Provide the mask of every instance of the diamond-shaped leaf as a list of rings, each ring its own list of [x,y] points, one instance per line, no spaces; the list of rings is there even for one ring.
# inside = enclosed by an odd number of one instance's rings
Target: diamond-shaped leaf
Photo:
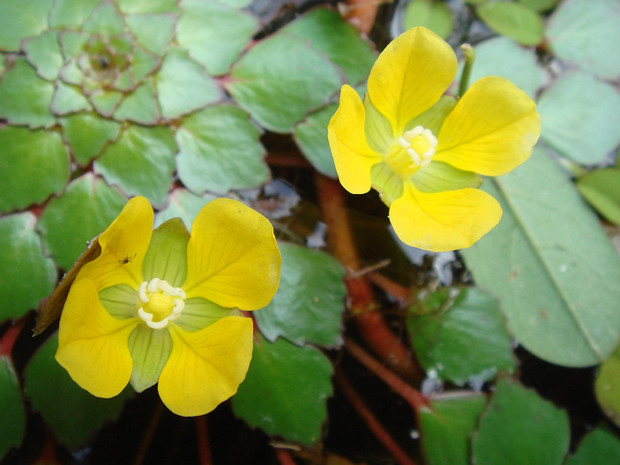
[[[221,91],[215,81],[206,74],[201,66],[189,57],[188,52],[182,49],[175,48],[168,51],[156,76],[157,94],[161,108],[163,117],[169,119],[177,118],[182,115],[203,107],[220,99]]]
[[[114,118],[118,120],[129,120],[138,123],[147,125],[156,123],[159,118],[159,111],[156,100],[155,92],[151,81],[146,81],[126,97],[114,112]]]
[[[220,75],[226,73],[229,67],[239,56],[241,52],[249,43],[258,26],[257,19],[248,13],[219,3],[215,1],[191,0],[184,0],[182,4],[182,12],[178,20],[176,38],[178,43],[189,51],[191,57],[203,65],[211,75]]]
[[[299,345],[314,344],[331,347],[341,344],[342,316],[346,291],[344,284],[344,271],[337,261],[325,253],[290,244],[280,243],[279,247],[282,255],[281,279],[279,288],[271,303],[265,308],[254,314],[262,334],[272,342],[281,336]]]
[[[22,43],[22,48],[25,54],[26,59],[37,69],[37,73],[45,79],[52,81],[57,79],[59,71],[63,64],[63,57],[58,40],[58,31],[46,31],[38,36],[25,39]]]
[[[142,195],[148,198],[154,205],[161,205],[166,201],[166,196],[172,185],[172,174],[174,170],[174,155],[177,150],[172,131],[169,127],[143,127],[135,125],[129,125],[123,132],[118,139],[107,147],[102,154],[95,162],[95,171],[101,174],[109,184],[117,185],[128,195]]]
[[[26,421],[26,413],[17,375],[11,359],[6,355],[2,354],[0,357],[0,411],[2,411],[2,421],[0,421],[0,458],[4,457],[10,448],[19,446],[25,433]]]
[[[82,30],[88,33],[94,34],[113,35],[123,34],[125,32],[122,20],[117,11],[114,4],[108,0],[103,0],[94,10],[86,22],[82,25]]]
[[[41,130],[32,131],[25,128],[5,126],[0,129],[0,170],[3,174],[0,178],[0,212],[5,212],[17,209],[22,209],[30,205],[42,202],[52,194],[60,192],[68,181],[69,175],[69,159],[68,152],[58,132],[49,132]]]
[[[252,361],[246,378],[232,400],[235,413],[253,427],[259,427],[268,434],[282,436],[285,440],[311,444],[317,443],[321,436],[321,427],[327,416],[326,401],[332,393],[330,378],[332,371],[331,364],[323,354],[311,346],[299,347],[279,338],[273,344],[259,336],[255,342]]]
[[[105,117],[110,118],[122,100],[123,94],[120,92],[112,90],[100,89],[91,94],[89,97],[90,102],[98,113]]]
[[[63,136],[68,143],[72,154],[75,160],[81,165],[86,165],[95,157],[100,154],[105,145],[115,139],[118,135],[120,128],[120,124],[114,121],[104,119],[95,114],[89,113],[81,113],[59,119],[63,129]]]
[[[74,262],[85,249],[87,243],[104,230],[120,212],[127,201],[117,190],[108,186],[100,179],[96,177],[91,173],[87,173],[69,184],[60,197],[54,198],[48,203],[39,220],[37,228],[41,232],[46,249],[56,261],[57,265],[65,270],[69,270]]]
[[[327,134],[327,127],[330,120],[339,105],[334,103],[312,113],[303,121],[295,125],[294,130],[294,137],[295,141],[306,158],[313,165],[316,170],[329,177],[337,178],[337,174],[328,141]]]
[[[136,37],[138,43],[148,50],[160,56],[164,54],[166,48],[172,39],[175,31],[176,16],[171,14],[133,14],[125,17],[125,22],[129,29]]]
[[[70,26],[81,26],[92,13],[94,9],[102,0],[55,0],[49,15],[49,23],[50,27],[55,28]]]
[[[198,194],[207,190],[224,193],[231,189],[254,187],[267,181],[269,172],[263,160],[264,149],[258,140],[260,132],[249,120],[247,113],[237,107],[229,105],[216,105],[197,112],[185,119],[175,135],[180,150],[177,159],[178,176],[188,188]]]
[[[7,51],[19,51],[20,42],[23,38],[37,35],[47,28],[47,14],[52,4],[53,0],[31,0],[27,1],[19,0],[3,0],[0,4],[0,50]]]
[[[52,112],[57,115],[64,115],[81,111],[87,111],[91,109],[91,105],[82,93],[79,88],[65,83],[59,80],[55,82],[56,87],[52,99],[50,107]]]
[[[39,300],[51,292],[56,282],[56,271],[52,260],[44,256],[40,238],[35,231],[36,217],[29,212],[0,217],[0,321],[10,318],[16,318],[21,316],[29,310],[37,307]]]
[[[514,39],[518,42],[524,45],[537,45],[543,40],[543,20],[536,12],[523,4],[506,1],[496,1],[482,4],[477,8],[477,12],[481,19],[492,29],[498,33]]]
[[[119,395],[110,399],[104,399],[96,397],[84,390],[76,384],[54,358],[58,343],[55,334],[40,348],[31,360],[26,370],[25,377],[25,392],[31,400],[33,408],[40,413],[46,423],[52,428],[57,439],[71,449],[77,448],[85,443],[106,422],[117,418],[125,402],[131,396],[131,389],[126,389]]]
[[[603,428],[599,427],[587,435],[581,442],[576,452],[573,456],[568,458],[565,465],[610,465],[616,462],[620,459],[620,441],[615,435]]]
[[[48,127],[55,123],[55,119],[50,110],[50,105],[55,86],[38,76],[35,69],[23,58],[17,58],[12,67],[5,72],[0,83],[0,118],[6,118],[10,123],[18,125],[28,125],[32,127]]]
[[[276,132],[290,132],[295,122],[301,120],[310,111],[327,103],[329,97],[339,89],[343,81],[338,68],[327,60],[325,55],[311,48],[308,42],[286,33],[279,33],[260,42],[247,52],[231,71],[231,80],[227,82],[227,88],[237,102],[251,113],[253,117],[264,127]]]
[[[368,42],[364,41],[355,27],[344,20],[340,14],[334,10],[323,8],[318,8],[304,14],[294,21],[288,24],[283,30],[305,40],[309,40],[313,48],[326,54],[331,62],[337,65],[342,69],[350,84],[355,84],[366,79],[377,56]]]
[[[542,399],[533,391],[526,389],[516,382],[509,379],[503,379],[498,383],[488,408],[481,419],[478,432],[473,440],[473,463],[480,465],[496,465],[500,464],[523,465],[562,465],[569,444],[569,424],[566,412],[558,409],[552,404]]]
[[[512,352],[512,342],[505,325],[505,319],[500,310],[497,301],[489,295],[475,288],[465,288],[452,300],[448,289],[433,293],[417,312],[415,308],[406,320],[409,334],[418,359],[426,371],[434,370],[439,378],[450,381],[461,386],[468,382],[479,384],[494,378],[501,371],[514,372],[515,362]]]

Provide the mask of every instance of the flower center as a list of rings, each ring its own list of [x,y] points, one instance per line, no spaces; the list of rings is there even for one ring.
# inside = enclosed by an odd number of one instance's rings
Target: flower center
[[[148,282],[143,282],[138,289],[138,295],[140,306],[138,310],[138,315],[150,328],[157,329],[161,329],[166,327],[180,316],[184,308],[185,304],[184,300],[186,296],[185,292],[180,288],[173,287],[167,282],[158,278],[154,278]]]
[[[435,151],[437,144],[437,139],[430,130],[419,125],[405,133],[397,139],[397,143],[390,152],[386,160],[394,172],[403,178],[407,178],[414,174],[418,169],[426,166],[430,163]]]

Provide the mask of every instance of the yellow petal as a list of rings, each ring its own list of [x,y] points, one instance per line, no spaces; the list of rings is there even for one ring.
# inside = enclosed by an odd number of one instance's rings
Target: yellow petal
[[[494,76],[481,79],[472,85],[445,120],[438,136],[438,145],[433,159],[446,162],[460,169],[486,175],[493,176],[505,174],[528,159],[540,135],[540,118],[533,100],[508,80]]]
[[[98,258],[84,266],[78,275],[77,280],[85,278],[90,279],[98,291],[104,288],[119,284],[127,284],[137,289],[142,281],[141,266],[151,238],[153,225],[153,210],[148,201],[143,197],[135,197],[129,200],[119,215],[105,231],[98,238],[102,251]]]
[[[436,252],[455,250],[470,247],[499,222],[502,214],[501,208],[496,200],[484,191],[470,188],[434,193],[423,193],[415,189],[411,184],[407,184],[403,196],[392,204],[389,211],[390,220],[398,237],[407,244],[419,248]]]
[[[193,222],[191,234],[187,249],[188,259],[188,270],[186,283],[182,286],[188,298],[195,297],[202,297],[226,308],[239,308],[243,310],[254,310],[264,307],[271,301],[279,283],[281,259],[271,223],[261,214],[235,200],[222,198],[211,201],[200,211]]]
[[[252,355],[252,322],[250,318],[236,317],[226,317],[199,331],[193,332],[184,331],[177,326],[172,326],[170,332],[173,342],[172,353],[160,376],[158,390],[163,403],[174,413],[183,416],[196,416],[206,414],[236,393],[239,385],[245,378]]]
[[[82,279],[74,283],[69,294],[60,320],[58,349],[55,356],[58,363],[66,369],[73,380],[84,389],[98,397],[108,398],[119,394],[128,383],[132,369],[132,362],[127,342],[130,334],[138,323],[136,319],[116,319],[109,314],[100,303],[94,284],[89,279]]]
[[[455,75],[457,67],[456,57],[451,47],[437,35],[423,27],[416,27],[402,34],[392,41],[379,56],[371,71],[368,81],[368,95],[372,103],[392,124],[395,137],[401,136],[408,122],[435,104],[450,85]]]
[[[382,160],[382,156],[370,147],[365,137],[365,110],[362,102],[356,91],[348,85],[344,85],[341,90],[339,107],[331,119],[328,128],[328,140],[340,182],[345,189],[354,194],[360,194],[368,192],[371,186],[370,173],[371,167]]]

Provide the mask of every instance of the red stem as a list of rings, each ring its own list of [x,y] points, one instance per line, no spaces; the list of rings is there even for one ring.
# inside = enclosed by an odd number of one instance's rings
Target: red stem
[[[20,333],[25,323],[25,317],[13,322],[8,328],[4,334],[0,338],[0,356],[10,356],[14,345],[16,340]]]
[[[296,465],[296,463],[293,459],[289,451],[285,449],[280,448],[276,448],[275,451],[276,456],[280,465]]]
[[[212,465],[212,460],[209,437],[207,421],[206,414],[195,418],[198,447],[199,461],[200,465]]]
[[[353,406],[356,411],[364,421],[368,427],[394,458],[400,465],[417,465],[404,451],[391,436],[389,432],[384,428],[364,402],[341,371],[336,371],[335,378],[339,384],[341,389]]]
[[[374,300],[372,288],[364,275],[346,280],[349,299],[349,307],[351,314],[355,316],[355,322],[361,335],[376,354],[401,376],[408,380],[416,380],[417,367],[408,350],[400,340],[391,330],[381,315],[376,311],[378,306]],[[317,173],[315,178],[324,221],[328,226],[328,238],[331,249],[335,256],[349,273],[356,271],[361,268],[351,229],[345,204],[345,196],[344,191],[337,180],[331,179]]]
[[[360,362],[381,379],[405,400],[410,404],[415,411],[422,407],[428,406],[428,401],[424,395],[408,384],[362,349],[359,345],[347,338],[345,341],[347,350]]]

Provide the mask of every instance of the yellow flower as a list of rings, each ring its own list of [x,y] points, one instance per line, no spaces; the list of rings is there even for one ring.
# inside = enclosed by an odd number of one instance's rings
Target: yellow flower
[[[109,228],[99,236],[100,256],[82,268],[71,288],[60,321],[57,360],[80,386],[96,396],[108,398],[119,394],[129,382],[139,392],[157,383],[161,400],[174,413],[185,416],[205,414],[233,395],[245,377],[252,355],[252,319],[243,317],[239,310],[255,310],[268,305],[278,287],[281,261],[271,224],[263,216],[236,200],[218,199],[210,202],[196,215],[190,235],[180,219],[169,220],[153,231],[153,209],[144,197],[136,197],[130,200]]]
[[[474,83],[460,100],[443,94],[453,81],[457,67],[456,55],[448,44],[429,30],[419,27],[410,30],[393,40],[379,56],[370,73],[364,102],[350,86],[344,85],[341,90],[339,107],[329,123],[328,137],[339,179],[344,188],[353,194],[362,194],[374,187],[389,208],[389,217],[396,233],[402,241],[412,246],[433,251],[446,251],[469,247],[495,226],[501,218],[501,208],[495,199],[479,189],[483,179],[478,175],[495,176],[509,172],[529,157],[540,133],[540,119],[534,102],[522,91],[505,79],[498,77],[486,77]]]

